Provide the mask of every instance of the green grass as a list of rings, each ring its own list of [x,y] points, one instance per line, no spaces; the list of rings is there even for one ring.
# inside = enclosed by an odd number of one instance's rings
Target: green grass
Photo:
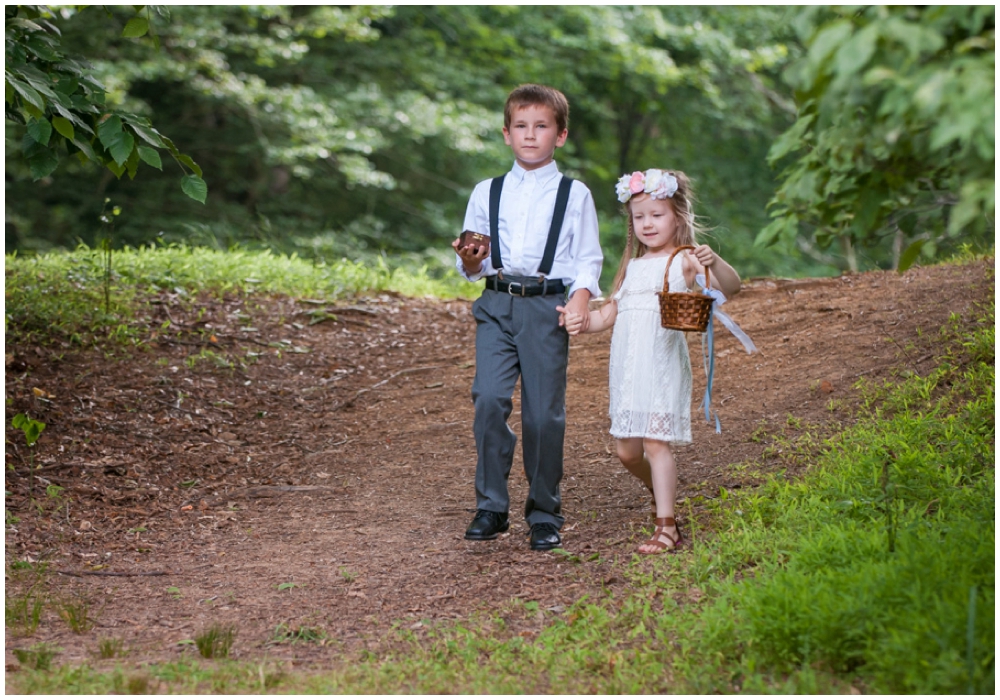
[[[229,656],[236,634],[236,628],[232,625],[214,624],[194,638],[195,645],[200,655],[206,659],[225,658]]]
[[[370,265],[343,260],[327,264],[264,251],[236,249],[228,251],[174,245],[122,249],[113,251],[109,306],[106,302],[103,251],[82,246],[72,252],[23,257],[7,255],[5,261],[5,327],[15,340],[50,341],[57,338],[83,344],[97,337],[128,343],[136,341],[130,325],[141,302],[150,295],[167,290],[190,300],[201,293],[213,295],[262,293],[331,300],[356,295],[392,292],[411,297],[468,298],[478,295],[481,286],[463,281],[455,270],[438,261],[410,257],[397,259],[378,258]]]

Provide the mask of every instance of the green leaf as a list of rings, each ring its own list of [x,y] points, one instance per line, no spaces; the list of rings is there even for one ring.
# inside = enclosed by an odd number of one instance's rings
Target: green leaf
[[[852,31],[852,24],[846,20],[838,20],[827,25],[817,34],[810,44],[808,54],[809,63],[814,68],[818,68],[822,65],[826,65],[828,57],[847,40]]]
[[[114,115],[105,115],[99,122],[97,127],[99,139],[106,148],[110,148],[110,142],[122,129],[122,124],[120,118]]]
[[[67,119],[60,116],[52,118],[52,125],[58,133],[68,139],[72,140],[76,134],[72,123]]]
[[[27,123],[26,128],[29,135],[38,143],[44,146],[48,145],[52,132],[52,126],[47,119],[43,118],[39,119],[32,119]]]
[[[177,160],[186,165],[200,178],[202,175],[202,169],[187,155],[178,153],[176,156]]]
[[[106,167],[114,173],[119,180],[125,172],[125,167],[112,160],[105,163]]]
[[[838,80],[848,80],[854,78],[856,74],[866,66],[873,55],[878,41],[878,30],[877,25],[869,25],[858,32],[840,46],[835,57],[836,70],[838,75]]]
[[[207,185],[202,178],[195,175],[187,175],[182,178],[181,183],[182,191],[191,198],[205,204],[208,190]]]
[[[778,137],[772,145],[767,156],[768,162],[772,165],[790,152],[796,151],[802,148],[805,144],[803,136],[812,124],[815,119],[815,115],[806,115],[799,118],[793,126]]]
[[[137,149],[133,148],[127,159],[125,164],[129,175],[130,179],[134,179],[136,173],[140,162],[140,156]]]
[[[12,420],[12,426],[16,429],[22,430],[25,435],[26,441],[29,446],[33,446],[42,432],[47,427],[45,423],[30,418],[24,414],[18,413]]]
[[[912,242],[900,256],[897,268],[897,272],[903,272],[911,267],[918,257],[925,243],[925,239],[919,239]]]
[[[41,148],[32,154],[27,160],[34,180],[36,181],[45,177],[52,173],[58,165],[59,159],[58,155],[54,150],[47,148]]]
[[[133,130],[144,140],[151,145],[161,148],[165,147],[165,144],[156,130],[149,127],[133,123],[132,126]]]
[[[29,425],[25,430],[25,438],[28,445],[33,446],[37,441],[45,427],[45,424],[37,421],[31,421]]]
[[[36,90],[24,82],[8,76],[7,81],[22,97],[28,103],[40,111],[44,111],[45,105],[44,100]]]
[[[159,153],[155,149],[142,145],[138,145],[137,148],[138,154],[142,161],[162,171],[162,162]]]
[[[71,143],[88,159],[98,163],[102,163],[101,158],[96,154],[91,145],[87,140],[77,137],[70,139]]]
[[[791,240],[795,238],[798,234],[798,218],[792,214],[786,214],[776,218],[758,234],[754,242],[754,247],[766,247],[775,243],[780,239]]]
[[[122,33],[122,36],[128,38],[135,38],[144,36],[149,31],[149,23],[147,19],[140,17],[134,17],[128,21]]]
[[[101,142],[110,153],[116,164],[122,165],[132,152],[134,147],[134,137],[124,129],[120,118],[113,114],[98,125],[98,136]]]

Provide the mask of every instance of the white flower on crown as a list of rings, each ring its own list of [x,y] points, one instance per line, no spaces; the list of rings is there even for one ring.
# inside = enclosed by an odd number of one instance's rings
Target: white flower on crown
[[[645,174],[645,181],[644,192],[648,194],[655,199],[672,198],[678,189],[678,181],[674,175],[662,170],[654,169],[648,169]]]
[[[627,174],[622,176],[616,184],[616,192],[618,200],[622,203],[626,202],[631,198],[632,194],[630,190],[630,183],[631,175]]]
[[[616,192],[618,200],[623,203],[628,202],[633,195],[641,193],[649,194],[653,199],[663,199],[674,196],[678,189],[678,181],[674,175],[660,169],[650,169],[644,172],[639,171],[623,175],[616,184]]]

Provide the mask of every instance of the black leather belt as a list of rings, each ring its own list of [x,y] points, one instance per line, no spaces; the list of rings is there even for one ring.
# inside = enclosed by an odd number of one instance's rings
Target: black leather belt
[[[496,276],[486,277],[486,288],[499,292],[507,293],[513,296],[524,297],[546,295],[560,295],[565,294],[565,286],[561,280],[525,281],[518,281],[507,279],[500,279]]]

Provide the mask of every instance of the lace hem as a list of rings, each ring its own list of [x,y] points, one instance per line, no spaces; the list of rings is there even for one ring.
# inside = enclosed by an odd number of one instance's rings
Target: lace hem
[[[617,438],[629,438],[636,437],[649,438],[677,444],[690,444],[692,440],[690,416],[679,416],[669,413],[643,412],[624,410],[620,410],[611,416],[612,422],[610,433]]]

